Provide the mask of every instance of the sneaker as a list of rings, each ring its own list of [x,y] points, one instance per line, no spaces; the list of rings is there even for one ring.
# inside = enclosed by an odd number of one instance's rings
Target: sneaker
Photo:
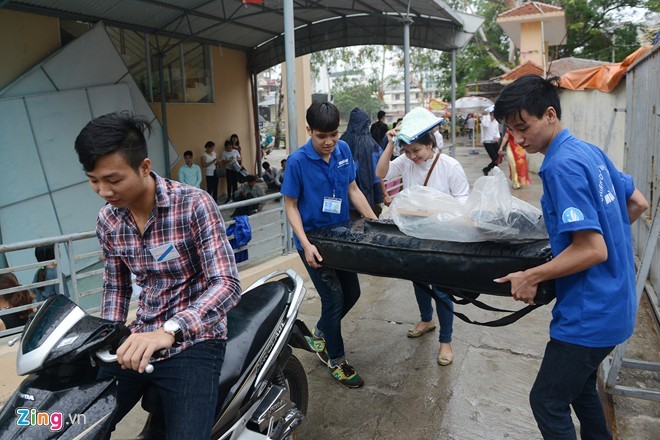
[[[363,386],[364,382],[360,375],[356,372],[354,368],[344,361],[335,367],[331,366],[330,363],[327,364],[330,372],[333,377],[340,383],[345,386],[349,388],[358,388]]]
[[[315,336],[305,336],[306,341],[310,347],[316,354],[319,359],[324,365],[328,364],[329,359],[324,338],[319,338]],[[314,329],[311,333],[314,334]]]

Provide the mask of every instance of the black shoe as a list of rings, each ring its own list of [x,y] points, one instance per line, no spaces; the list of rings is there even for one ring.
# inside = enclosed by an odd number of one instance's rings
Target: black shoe
[[[488,176],[489,172],[489,171],[488,167],[484,167],[483,169],[482,167],[482,171],[484,176]]]

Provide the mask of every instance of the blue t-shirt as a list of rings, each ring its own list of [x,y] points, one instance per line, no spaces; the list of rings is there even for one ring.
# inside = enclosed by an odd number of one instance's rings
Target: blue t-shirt
[[[606,155],[598,148],[574,137],[566,128],[551,143],[539,173],[542,180],[544,193],[540,200],[554,256],[558,255],[571,244],[571,232],[583,230],[594,230],[603,235],[608,250],[608,260],[588,269],[566,277],[556,279],[557,300],[552,312],[553,317],[550,327],[550,336],[561,341],[591,347],[604,347],[617,345],[631,336],[634,329],[636,314],[635,270],[630,225],[627,208],[627,199],[632,195],[634,188],[632,177],[618,171]]]
[[[321,227],[347,221],[349,217],[348,185],[355,180],[356,170],[350,149],[344,141],[339,140],[327,164],[312,147],[311,138],[307,143],[289,156],[287,160],[285,176],[281,191],[282,195],[297,199],[297,206],[300,213],[304,230],[307,231]],[[323,211],[324,198],[332,198],[341,199],[341,211],[337,214]],[[303,250],[298,237],[293,236],[297,249]]]

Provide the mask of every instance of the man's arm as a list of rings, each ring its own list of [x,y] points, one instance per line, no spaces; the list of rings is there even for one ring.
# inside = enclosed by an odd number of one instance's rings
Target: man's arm
[[[373,211],[366,198],[355,182],[354,179],[349,185],[348,192],[349,198],[354,207],[363,215],[361,216],[371,219],[377,219],[377,217]]]
[[[514,272],[493,281],[500,283],[511,282],[511,290],[513,298],[529,304],[533,303],[538,284],[544,281],[568,276],[580,272],[607,260],[608,256],[607,248],[603,236],[595,230],[580,230],[572,233],[572,242],[566,249],[550,261],[542,265],[524,271]]]
[[[641,215],[644,212],[649,208],[648,202],[642,193],[636,188],[633,193],[627,200],[627,207],[629,218],[630,224],[634,223]]]
[[[322,257],[315,246],[310,243],[306,235],[298,207],[298,200],[285,195],[285,208],[288,220],[295,234],[302,246],[307,264],[311,267],[319,269],[321,267]]]
[[[184,168],[183,166],[179,168],[178,175],[178,181],[184,183],[188,183],[185,181],[185,177]]]

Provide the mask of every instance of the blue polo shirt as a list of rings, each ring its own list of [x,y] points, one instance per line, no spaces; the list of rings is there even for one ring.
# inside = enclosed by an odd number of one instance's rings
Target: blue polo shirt
[[[551,142],[539,173],[542,180],[544,193],[541,199],[543,214],[555,257],[570,245],[572,232],[583,230],[594,230],[603,235],[608,251],[607,261],[570,276],[556,279],[557,300],[552,312],[553,318],[550,325],[550,336],[561,341],[591,347],[604,347],[617,345],[631,336],[635,325],[636,311],[635,271],[630,224],[627,208],[627,199],[632,195],[634,188],[632,177],[618,171],[606,155],[599,148],[573,137],[569,130],[565,129]]]
[[[321,227],[347,221],[349,217],[348,185],[355,180],[355,166],[350,149],[344,141],[339,140],[327,164],[313,148],[310,140],[305,144],[288,157],[284,180],[281,191],[283,195],[296,199],[304,230],[307,231]],[[338,214],[323,212],[323,203],[325,197],[341,199],[341,210]],[[294,236],[294,241],[298,249],[302,250],[299,238]]]

